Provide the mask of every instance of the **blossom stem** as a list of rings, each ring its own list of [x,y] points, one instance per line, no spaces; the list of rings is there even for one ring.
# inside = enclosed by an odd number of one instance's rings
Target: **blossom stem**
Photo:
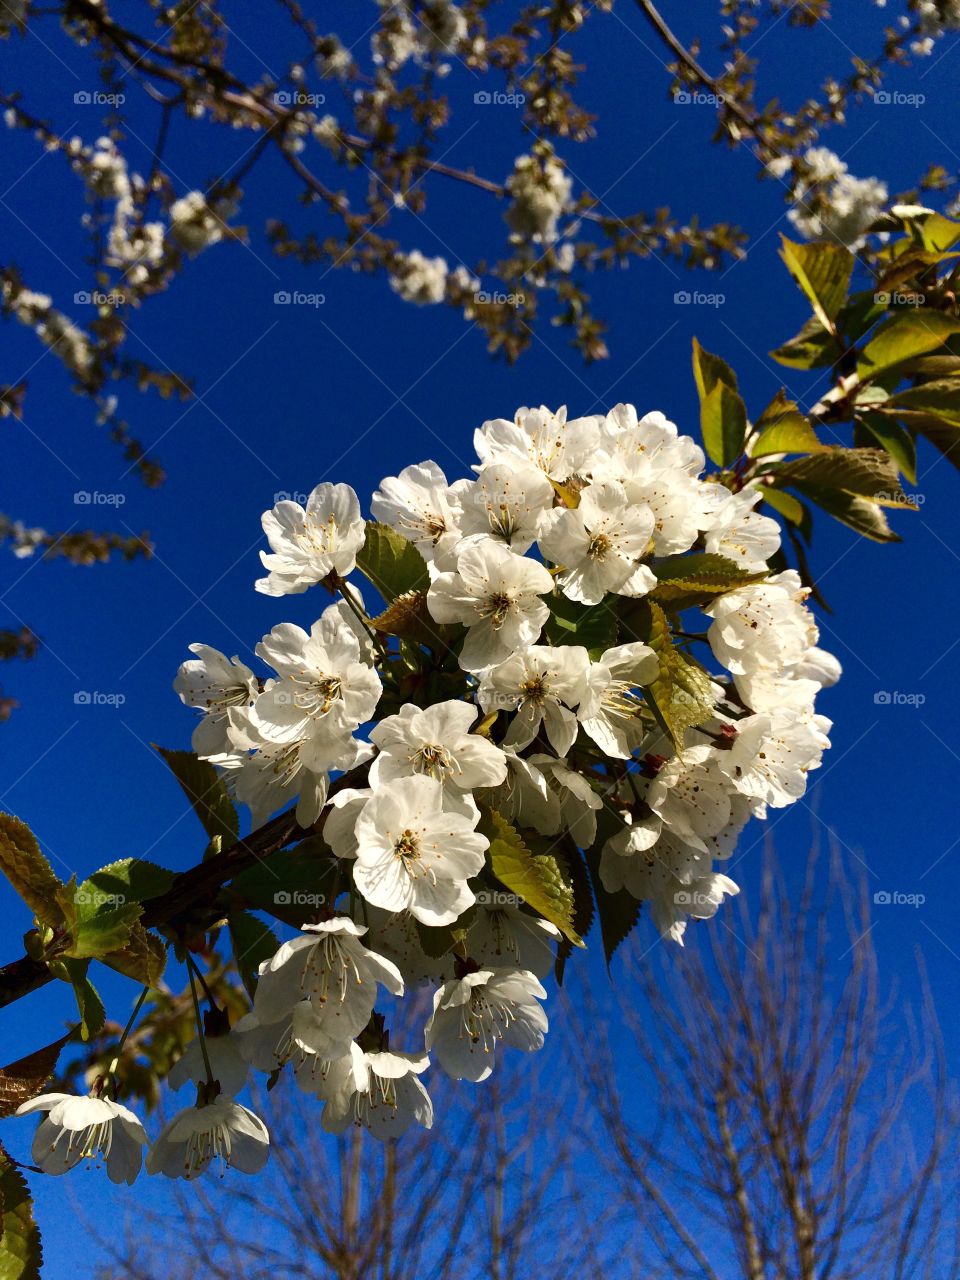
[[[124,1046],[149,991],[149,986],[144,986],[118,1042],[116,1052],[109,1066],[107,1074],[112,1083],[113,1092],[116,1099],[117,1087],[116,1073]]]
[[[389,661],[389,654],[376,632],[372,627],[368,618],[357,606],[346,589],[342,580],[337,579],[337,590],[348,607],[367,632],[384,662]]]
[[[191,991],[202,1057],[206,1073],[208,1085],[212,1085],[214,1080],[207,1049],[196,984],[196,978],[202,978],[195,964],[189,955],[187,955],[187,966],[190,979]]]

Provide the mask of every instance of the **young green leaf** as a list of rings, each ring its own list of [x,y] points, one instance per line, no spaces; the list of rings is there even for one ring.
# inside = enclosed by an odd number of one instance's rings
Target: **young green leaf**
[[[552,847],[532,833],[520,834],[514,826],[495,810],[485,809],[480,828],[490,841],[489,858],[493,874],[509,890],[517,895],[544,918],[554,924],[576,946],[584,945],[573,927],[574,909],[573,890],[562,874],[557,858],[548,850]],[[542,845],[541,852],[534,852],[532,846]]]
[[[944,313],[925,309],[907,310],[879,326],[860,354],[857,364],[857,373],[862,383],[912,359],[935,351],[954,333],[960,332],[960,320]]]
[[[798,245],[782,235],[781,256],[794,279],[806,296],[823,328],[832,333],[836,332],[835,319],[847,299],[854,262],[853,254],[841,245],[825,241]]]
[[[889,417],[867,411],[861,411],[857,417],[857,421],[869,435],[883,447],[911,483],[916,483],[916,440],[911,432]]]
[[[717,382],[701,402],[701,431],[706,451],[710,457],[718,466],[725,467],[731,465],[742,453],[747,427],[747,417],[745,404],[741,396],[724,382]]]
[[[236,810],[228,794],[223,779],[211,763],[200,759],[192,752],[166,749],[153,745],[175,776],[210,838],[220,837],[224,846],[230,846],[238,840],[239,822]]]
[[[901,490],[898,467],[884,450],[869,448],[835,448],[828,451],[781,464],[770,471],[778,487],[793,487],[800,483],[847,492],[886,506],[912,508],[911,504]]]
[[[42,1250],[39,1230],[34,1220],[32,1202],[26,1182],[18,1168],[12,1162],[4,1149],[0,1147],[0,1247],[0,1280],[40,1280],[42,1263]]]
[[[0,867],[13,887],[42,923],[55,927],[63,923],[63,914],[58,905],[57,895],[62,886],[40,849],[38,843],[27,825],[10,813],[0,813]]]
[[[693,338],[693,370],[699,398],[701,402],[706,398],[718,383],[723,383],[735,391],[739,390],[735,373],[722,358],[703,349],[696,338]]]
[[[806,370],[831,365],[837,362],[842,354],[841,346],[831,333],[824,328],[816,316],[811,316],[796,335],[786,343],[772,350],[769,354],[780,363],[788,367]]]
[[[702,724],[714,714],[714,705],[709,675],[700,665],[675,646],[665,613],[655,602],[649,602],[650,624],[648,642],[658,657],[659,671],[656,679],[644,692],[658,721],[671,738],[678,750],[683,750],[686,729]]]
[[[848,492],[804,482],[793,482],[794,487],[812,502],[835,519],[851,528],[863,536],[878,542],[898,542],[902,540],[892,531],[881,507],[874,502]]]
[[[375,521],[368,521],[366,527],[366,539],[357,557],[357,567],[368,579],[388,604],[397,598],[410,592],[425,592],[431,583],[426,563],[414,545],[388,526]]]

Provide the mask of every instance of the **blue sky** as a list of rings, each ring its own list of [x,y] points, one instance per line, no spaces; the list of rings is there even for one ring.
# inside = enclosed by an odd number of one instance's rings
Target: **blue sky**
[[[752,234],[748,258],[717,276],[654,260],[591,280],[597,313],[609,322],[610,360],[586,368],[568,346],[565,331],[544,327],[516,367],[490,361],[481,334],[445,308],[412,308],[393,297],[383,280],[273,258],[261,230],[278,212],[301,230],[317,223],[295,201],[287,169],[273,159],[257,169],[237,219],[251,229],[250,246],[220,245],[191,263],[172,289],[132,316],[129,354],[194,377],[199,397],[185,405],[121,390],[123,412],[169,472],[163,488],[145,491],[30,332],[6,324],[0,381],[29,377],[25,422],[4,422],[0,508],[32,524],[150,530],[157,548],[153,561],[85,569],[6,557],[0,560],[0,627],[27,622],[45,641],[38,659],[0,671],[22,708],[1,728],[0,804],[29,821],[61,875],[84,874],[120,856],[142,856],[182,869],[201,856],[199,830],[150,743],[186,747],[194,721],[169,687],[189,643],[200,640],[248,658],[259,636],[282,619],[309,625],[323,603],[316,592],[276,601],[255,593],[262,512],[280,491],[307,492],[322,479],[348,481],[366,502],[382,476],[433,456],[452,479],[468,471],[474,427],[526,403],[568,404],[573,415],[627,401],[662,411],[693,435],[698,421],[689,355],[692,336],[733,364],[754,414],[782,386],[806,404],[816,395],[810,377],[780,368],[765,353],[799,328],[807,312],[776,256],[778,231],[789,231],[779,183],[758,181],[750,153],[709,147],[710,109],[671,103],[659,57],[635,7],[621,2],[617,16],[590,20],[574,50],[590,66],[581,97],[601,117],[594,143],[561,148],[577,180],[619,213],[670,205],[677,216],[738,222]],[[958,882],[953,781],[956,774],[957,476],[930,448],[921,450],[917,514],[894,514],[904,544],[879,547],[821,519],[811,561],[835,613],[822,621],[822,642],[844,662],[844,679],[822,701],[835,723],[832,751],[803,801],[772,823],[782,861],[800,877],[812,834],[834,832],[851,867],[865,866],[872,890],[926,895],[922,906],[877,905],[872,930],[884,974],[909,994],[916,988],[915,952],[924,956],[954,1059],[958,1045],[950,998],[960,975],[953,919]],[[26,281],[83,323],[86,309],[70,297],[89,287],[80,185],[57,156],[41,156],[26,134],[5,132],[0,159],[4,259],[16,261]],[[929,162],[957,165],[945,135],[955,104],[956,43],[943,56],[897,74],[890,86],[927,97],[921,107],[865,105],[825,139],[860,176],[879,175],[895,190],[911,186]],[[776,29],[760,42],[762,93],[794,102],[815,88],[815,67],[846,71],[849,46],[866,54],[880,46],[880,22],[866,4],[812,33]],[[74,92],[94,86],[88,68],[51,29],[4,49],[28,107],[91,142],[101,130],[93,107],[73,105]],[[481,253],[496,257],[503,208],[491,197],[438,177],[425,215],[395,224],[406,246],[469,264]],[[472,78],[460,70],[447,83],[454,109],[446,161],[501,179],[524,146],[510,108],[474,105]],[[179,193],[205,184],[248,142],[202,123],[173,133],[166,166]],[[58,983],[1,1015],[9,1058],[53,1038],[72,1007],[68,990]],[[237,9],[236,30],[250,47],[243,69],[253,76],[280,46],[271,24]],[[135,167],[146,168],[157,110],[132,87],[129,154]],[[77,1271],[56,1261],[64,1188],[37,1186],[55,1277]],[[732,873],[748,895],[758,882],[762,826],[746,833]],[[30,920],[21,903],[0,884],[11,959]],[[111,975],[100,984],[114,1016],[123,1018],[136,991]],[[323,293],[322,307],[275,307],[272,295],[280,289]],[[723,305],[676,305],[676,291],[722,293]],[[122,505],[78,506],[75,492],[122,496]],[[120,696],[123,704],[77,705],[79,691]],[[340,5],[319,5],[321,27],[341,21]],[[21,1125],[9,1142],[23,1157],[32,1125]]]

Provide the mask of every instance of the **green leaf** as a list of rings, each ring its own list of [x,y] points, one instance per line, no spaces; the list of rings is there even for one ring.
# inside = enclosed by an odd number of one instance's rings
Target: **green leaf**
[[[40,1234],[33,1217],[32,1203],[26,1182],[21,1173],[12,1162],[4,1149],[0,1146],[0,1209],[2,1213],[0,1239],[0,1280],[41,1280],[42,1252]]]
[[[852,493],[802,482],[794,482],[794,486],[812,502],[834,518],[866,537],[879,542],[898,542],[902,540],[890,528],[883,511],[877,504]]]
[[[715,553],[694,553],[667,557],[650,565],[659,582],[650,594],[653,599],[668,602],[681,599],[692,593],[708,596],[722,594],[737,587],[760,580],[767,575],[747,572],[734,561]]]
[[[960,427],[960,378],[945,378],[932,381],[898,392],[884,407],[884,411],[896,408],[935,417]]]
[[[390,527],[375,521],[367,521],[365,543],[357,555],[357,567],[368,579],[388,604],[397,598],[410,592],[425,592],[431,583],[426,563],[414,545]]]
[[[794,402],[786,400],[781,391],[755,425],[759,433],[749,450],[752,457],[760,457],[772,454],[804,454],[822,451],[828,447],[821,442],[806,415],[802,413]]]
[[[73,877],[68,884],[60,886],[57,898],[71,939],[64,955],[77,959],[100,957],[127,945],[132,927],[143,911],[139,903],[120,901],[121,895],[115,895],[78,885]]]
[[[826,330],[833,332],[835,319],[847,299],[855,256],[845,247],[829,242],[816,242],[808,244],[797,244],[782,236],[781,256],[790,273],[809,301],[817,318]]]
[[[872,448],[836,448],[828,451],[781,464],[767,473],[774,476],[777,487],[794,487],[799,483],[815,485],[821,488],[841,490],[886,506],[913,508],[900,487],[898,468],[886,451]]]
[[[125,947],[99,957],[106,965],[143,985],[157,987],[165,969],[167,954],[166,946],[159,936],[147,930],[138,922],[133,922]]]
[[[878,301],[876,291],[872,289],[853,294],[838,314],[836,319],[837,327],[848,343],[852,344],[861,338],[887,313],[883,303]]]
[[[693,370],[699,398],[702,403],[718,383],[723,383],[735,392],[739,389],[735,373],[722,358],[703,349],[696,338],[693,338]]]
[[[105,1009],[99,994],[87,976],[89,961],[65,958],[62,962],[68,980],[72,986],[81,1020],[81,1036],[84,1041],[88,1041],[102,1030],[105,1022]]]
[[[175,776],[210,838],[220,837],[225,848],[237,842],[239,831],[239,819],[222,777],[209,761],[201,760],[192,752],[165,749],[154,744],[156,749]]]
[[[5,1118],[13,1114],[21,1104],[39,1095],[55,1070],[61,1050],[74,1033],[70,1032],[56,1041],[0,1069],[0,1118]]]
[[[0,867],[13,887],[42,923],[55,927],[63,923],[63,915],[57,903],[57,895],[61,885],[28,826],[12,814],[0,812]]]
[[[593,656],[614,646],[617,641],[617,617],[615,608],[605,601],[591,607],[584,605],[557,592],[547,599],[551,613],[546,625],[546,638],[552,645],[578,645],[586,648]]]
[[[174,881],[174,872],[149,861],[137,858],[125,858],[105,866],[94,873],[80,886],[79,890],[114,898],[119,902],[127,903],[131,902],[142,903],[152,898],[160,896],[168,891]]]
[[[912,433],[890,418],[876,413],[862,412],[858,414],[857,421],[887,452],[911,483],[916,483],[916,442]]]
[[[574,898],[572,889],[562,873],[557,859],[549,850],[553,848],[534,833],[521,833],[494,809],[485,809],[479,830],[490,840],[489,858],[493,874],[508,889],[519,896],[529,907],[558,928],[575,945],[584,946],[574,927]],[[531,846],[539,847],[541,851],[536,853]]]
[[[718,466],[725,467],[730,465],[742,454],[747,425],[746,407],[742,397],[725,383],[717,382],[701,402],[701,431],[706,451],[710,457]]]
[[[592,883],[606,962],[609,970],[615,952],[635,928],[639,919],[642,903],[623,888],[612,893],[605,889],[599,874],[599,868],[603,845],[624,826],[622,820],[612,808],[606,806],[598,815],[598,827],[597,838],[592,848],[587,852],[586,861]]]
[[[306,921],[315,916],[325,907],[334,905],[338,874],[338,863],[320,837],[313,836],[290,849],[280,850],[261,860],[235,877],[222,896],[228,905],[230,915],[246,907],[263,910],[274,917],[298,928]]]
[[[763,500],[787,520],[801,528],[809,522],[809,509],[791,494],[771,487],[763,487]]]
[[[710,690],[711,682],[709,675],[700,665],[675,646],[665,612],[652,600],[649,604],[650,614],[650,628],[648,642],[658,658],[659,670],[656,680],[644,691],[658,721],[671,738],[679,751],[683,749],[686,729],[702,724],[714,714],[714,701]]]
[[[789,367],[807,370],[835,364],[842,356],[842,348],[833,336],[825,330],[816,316],[812,316],[795,336],[786,343],[768,353],[780,363]]]
[[[271,929],[254,915],[242,910],[230,913],[228,924],[235,963],[245,988],[252,1000],[255,991],[258,970],[261,962],[272,957],[280,947],[279,941]]]
[[[912,359],[935,351],[954,333],[960,332],[960,320],[937,311],[917,309],[906,311],[891,318],[879,327],[861,352],[857,364],[857,372],[861,381],[866,381]]]
[[[951,220],[937,213],[933,212],[922,219],[918,219],[917,223],[924,248],[937,253],[943,253],[952,248],[960,239],[960,223]]]

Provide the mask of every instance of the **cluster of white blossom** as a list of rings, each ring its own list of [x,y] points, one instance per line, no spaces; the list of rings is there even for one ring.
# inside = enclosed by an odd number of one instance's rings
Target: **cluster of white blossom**
[[[409,0],[377,0],[381,10],[380,22],[371,42],[374,61],[392,71],[398,70],[411,60],[421,63],[428,58],[455,55],[465,48],[468,37],[468,24],[463,11],[450,0],[423,0],[418,5]]]
[[[794,171],[792,194],[796,204],[787,215],[799,233],[808,239],[828,238],[853,249],[862,246],[864,234],[885,210],[889,195],[887,185],[875,177],[862,179],[850,174],[846,163],[825,146],[806,150],[798,173],[796,163],[790,155],[771,161],[768,167],[769,173],[781,178]]]
[[[54,306],[50,296],[25,288],[16,288],[8,279],[2,285],[2,306],[21,323],[35,331],[40,340],[54,352],[67,369],[83,380],[89,373],[94,360],[94,345],[89,335]]]
[[[681,942],[689,920],[710,917],[738,886],[720,870],[748,820],[797,801],[829,742],[830,722],[814,710],[817,692],[840,675],[837,661],[817,647],[818,632],[796,572],[768,570],[780,544],[778,524],[755,509],[762,493],[703,478],[704,453],[663,416],[620,404],[607,414],[568,420],[564,409],[526,408],[477,429],[474,475],[451,481],[429,460],[384,479],[372,498],[370,525],[349,485],[321,482],[304,505],[283,500],[262,516],[269,547],[257,590],[279,598],[321,585],[340,596],[310,627],[278,623],[255,648],[270,676],[198,643],[174,682],[181,700],[203,712],[192,739],[195,753],[216,765],[258,825],[293,802],[300,825],[323,835],[330,876],[311,922],[261,965],[251,1012],[224,1034],[194,1041],[171,1075],[171,1085],[197,1084],[199,1104],[173,1118],[149,1152],[147,1170],[192,1177],[216,1158],[248,1171],[267,1159],[267,1129],[236,1100],[251,1068],[270,1073],[289,1066],[298,1086],[323,1102],[322,1127],[336,1133],[357,1122],[383,1138],[434,1120],[422,1077],[432,1060],[454,1080],[482,1081],[492,1072],[499,1047],[538,1050],[547,1030],[545,986],[565,921],[497,879],[493,843],[514,839],[517,858],[592,850],[603,892],[642,899],[662,935]],[[111,1176],[131,1176],[145,1138],[126,1112],[99,1098],[67,1103],[55,1096],[28,1105],[48,1111],[33,1157],[52,1172],[96,1151],[105,1152]],[[426,984],[432,989],[432,1012],[413,1051],[392,1048],[378,1001]],[[351,582],[358,564],[416,629],[400,644]],[[392,563],[412,557],[417,589],[380,583],[368,549],[386,539]],[[722,579],[690,606],[661,591],[712,573]],[[694,608],[707,617],[705,634],[686,630]],[[687,713],[672,721],[671,688]],[[585,618],[602,631],[578,631]],[[691,655],[700,643],[706,667]]]
[[[936,41],[944,36],[946,32],[960,29],[960,0],[909,0],[909,7],[912,17],[905,14],[900,17],[901,26],[905,29],[915,25],[919,37],[910,44],[911,52],[918,56],[929,56],[932,52]],[[875,4],[882,8],[886,7],[887,0],[874,0]]]
[[[451,283],[459,294],[474,292],[480,288],[480,282],[462,265],[451,271],[446,260],[441,256],[428,258],[419,250],[414,249],[408,253],[397,255],[389,280],[390,286],[404,301],[419,305],[440,304],[446,299]]]
[[[522,155],[516,159],[513,171],[505,184],[512,201],[505,217],[514,235],[523,242],[530,238],[536,243],[551,243],[556,240],[559,217],[571,204],[572,180],[559,159],[551,153],[542,158],[531,155]]]

